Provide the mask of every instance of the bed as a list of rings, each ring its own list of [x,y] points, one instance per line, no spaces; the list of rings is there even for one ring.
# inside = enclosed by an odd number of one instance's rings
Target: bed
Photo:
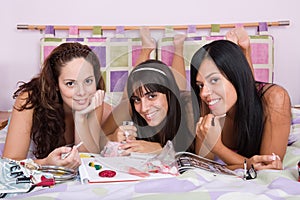
[[[219,175],[201,170],[190,170],[181,175],[175,177],[133,182],[103,183],[81,184],[79,177],[75,180],[57,184],[52,187],[37,188],[28,193],[16,194],[9,194],[5,198],[18,199],[128,199],[201,199],[294,199],[300,199],[300,194],[298,178],[299,174],[297,164],[300,160],[300,109],[292,109],[293,118],[291,124],[291,128],[289,140],[289,144],[286,155],[283,161],[284,166],[284,170],[267,170],[259,171],[256,179],[244,181],[243,179],[236,177],[223,175]],[[46,37],[41,39],[41,63],[50,52],[57,46],[63,42],[72,41],[82,42],[90,46],[100,58],[102,69],[105,73],[107,94],[111,94],[107,100],[113,106],[117,104],[121,95],[119,93],[123,91],[126,79],[130,70],[135,63],[140,51],[141,42],[140,38],[126,38],[124,34],[117,38],[107,38],[97,34],[93,31],[92,37],[83,38],[78,35],[78,27],[73,27],[69,30],[70,38],[55,38],[53,26],[47,26],[45,33]],[[256,79],[261,81],[272,82],[273,72],[273,39],[270,35],[251,35],[251,40],[252,56]],[[194,32],[188,32],[188,36],[185,42],[184,56],[186,60],[186,72],[188,77],[189,69],[189,65],[188,61],[196,50],[205,43],[215,39],[223,39],[224,37],[217,34],[212,37],[201,37]],[[156,57],[171,66],[173,48],[172,37],[165,35],[156,42],[158,42],[157,55],[151,55],[151,58]],[[0,113],[0,156],[2,153],[6,136],[9,113]],[[190,30],[194,30],[193,25]]]
[[[286,155],[283,161],[284,170],[266,170],[258,171],[257,178],[250,180],[244,180],[238,177],[225,175],[220,175],[204,171],[200,169],[190,170],[178,176],[166,178],[133,182],[103,183],[81,184],[79,177],[75,180],[57,184],[52,187],[38,188],[30,192],[16,195],[14,194],[7,195],[6,198],[17,199],[152,199],[244,199],[300,199],[300,182],[298,182],[299,173],[298,172],[298,163],[300,160],[300,110],[292,108],[292,115],[291,130]],[[7,128],[0,129],[0,154],[2,154]]]

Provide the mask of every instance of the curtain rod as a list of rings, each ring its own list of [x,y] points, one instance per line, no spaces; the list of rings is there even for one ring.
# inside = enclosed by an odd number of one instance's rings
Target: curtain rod
[[[34,25],[18,24],[17,27],[18,30],[41,30],[39,31],[45,30],[46,26],[47,25]],[[237,24],[241,24],[245,27],[255,27],[259,26],[259,22],[251,22],[249,23],[239,23],[219,24],[221,29],[222,28],[234,28]],[[290,25],[290,21],[289,20],[285,20],[283,21],[266,22],[268,26],[286,26]],[[55,25],[52,27],[56,30],[69,30],[70,26],[64,25]],[[205,25],[195,25],[196,29],[211,29],[213,24],[207,24]],[[174,30],[178,29],[188,29],[189,25],[171,25],[168,27],[172,27]],[[124,26],[124,30],[139,30],[141,26]],[[118,26],[101,26],[102,30],[116,30]],[[168,26],[148,26],[150,29],[157,30],[163,30]],[[93,30],[94,26],[78,26],[79,31],[80,30]]]

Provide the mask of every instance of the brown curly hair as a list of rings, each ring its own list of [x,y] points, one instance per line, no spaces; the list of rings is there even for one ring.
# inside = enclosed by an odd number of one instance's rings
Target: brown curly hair
[[[36,148],[33,153],[38,158],[44,158],[48,156],[48,154],[56,148],[66,144],[64,137],[65,129],[65,123],[64,121],[65,115],[63,107],[63,101],[60,93],[58,89],[58,78],[61,72],[61,68],[74,58],[83,58],[93,66],[96,81],[97,85],[97,89],[105,90],[105,85],[100,72],[100,63],[97,56],[87,45],[83,45],[79,43],[64,43],[54,49],[49,56],[45,59],[41,73],[30,81],[26,83],[22,82],[22,83],[12,97],[15,98],[25,92],[29,94],[24,104],[19,108],[14,108],[20,111],[27,109],[33,109],[33,121],[31,131],[31,138],[36,146]]]

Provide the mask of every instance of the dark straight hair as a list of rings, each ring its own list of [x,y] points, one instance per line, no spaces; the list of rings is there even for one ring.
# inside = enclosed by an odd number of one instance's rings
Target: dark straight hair
[[[186,119],[184,111],[184,106],[180,99],[180,92],[173,74],[167,65],[160,61],[156,60],[147,60],[133,69],[128,78],[127,83],[127,93],[130,100],[132,111],[132,118],[138,127],[138,138],[149,141],[161,143],[162,148],[168,140],[173,141],[174,146],[176,151],[191,151],[190,146],[193,139],[188,132]],[[136,91],[141,96],[143,96],[142,91],[142,87],[148,92],[157,92],[165,94],[168,102],[168,109],[166,118],[156,127],[150,127],[135,109],[134,105],[134,101],[132,97]]]
[[[237,93],[237,100],[235,107],[234,127],[238,133],[238,144],[237,148],[238,153],[246,157],[250,157],[256,154],[259,154],[262,136],[264,120],[264,116],[261,97],[259,97],[254,78],[250,67],[242,51],[239,46],[227,40],[217,40],[205,45],[196,52],[192,58],[191,63],[191,86],[197,95],[197,99],[193,99],[193,106],[200,106],[201,114],[202,116],[208,113],[202,107],[206,106],[201,101],[199,94],[200,94],[200,90],[196,83],[196,79],[200,66],[204,59],[211,59],[216,65],[220,71],[233,85]],[[199,119],[200,115],[199,113],[193,113],[196,117],[195,121]]]

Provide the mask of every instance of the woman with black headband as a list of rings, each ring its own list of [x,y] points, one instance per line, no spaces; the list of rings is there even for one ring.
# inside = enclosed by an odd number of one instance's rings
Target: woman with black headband
[[[193,143],[194,139],[192,122],[188,127],[188,117],[187,113],[191,114],[193,112],[187,112],[188,107],[190,100],[189,98],[183,98],[175,79],[173,73],[167,65],[157,60],[147,60],[136,67],[132,70],[128,78],[127,85],[127,94],[129,98],[131,114],[134,125],[132,129],[128,128],[126,131],[130,133],[132,137],[126,137],[126,135],[116,131],[116,137],[118,141],[126,141],[119,147],[125,152],[122,154],[128,154],[132,152],[154,153],[162,149],[168,140],[172,141],[176,151],[189,151],[193,152]]]

